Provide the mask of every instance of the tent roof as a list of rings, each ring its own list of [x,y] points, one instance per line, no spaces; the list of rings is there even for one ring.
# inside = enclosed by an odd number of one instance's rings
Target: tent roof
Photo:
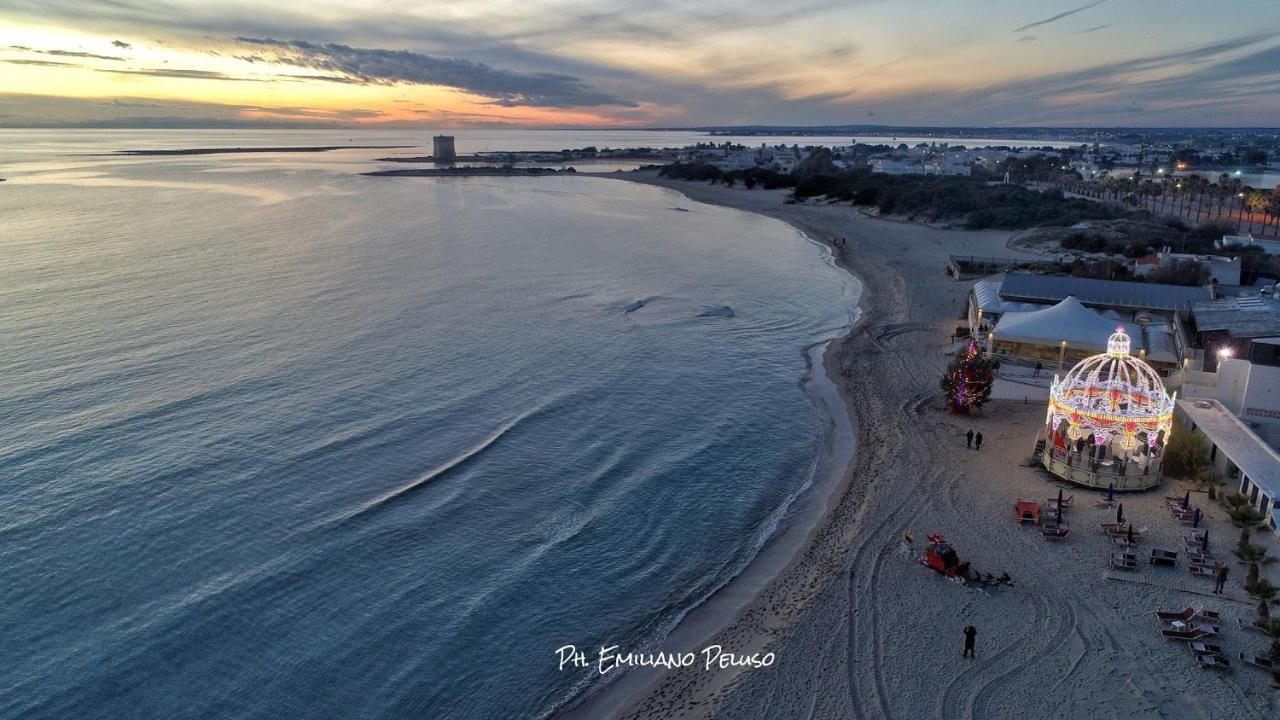
[[[1108,338],[1121,326],[1130,337],[1142,337],[1141,330],[1135,331],[1127,325],[1104,317],[1097,312],[1086,307],[1073,296],[1068,296],[1057,304],[1035,311],[1006,313],[1001,317],[993,331],[997,340],[1041,344],[1058,344],[1065,339],[1070,347],[1106,350]]]

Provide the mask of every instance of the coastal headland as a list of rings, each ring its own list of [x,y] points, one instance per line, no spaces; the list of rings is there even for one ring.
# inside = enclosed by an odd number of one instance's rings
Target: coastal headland
[[[1015,498],[1045,499],[1059,488],[1026,464],[1044,408],[1034,401],[999,400],[969,418],[946,414],[938,387],[969,285],[949,280],[943,270],[949,254],[1035,257],[1008,247],[1009,231],[958,231],[872,218],[845,204],[786,204],[784,191],[751,190],[665,179],[645,172],[615,174],[615,178],[667,187],[695,201],[727,206],[783,220],[831,247],[836,259],[862,281],[861,318],[849,334],[834,341],[824,366],[844,398],[857,437],[855,458],[821,504],[823,510],[785,560],[750,567],[721,593],[739,596],[728,602],[710,601],[689,614],[661,649],[679,651],[715,644],[738,653],[773,652],[778,660],[769,667],[706,672],[688,668],[635,671],[563,714],[567,717],[670,718],[1056,718],[1101,717],[1273,718],[1274,694],[1261,674],[1225,678],[1195,666],[1185,647],[1161,639],[1152,612],[1204,602],[1222,612],[1225,626],[1254,612],[1242,591],[1214,597],[1191,582],[1119,579],[1106,571],[1108,539],[1090,530],[1104,518],[1084,492],[1077,492],[1071,541],[1056,546],[1014,523],[1010,509]],[[929,571],[904,552],[903,535],[910,529],[920,550],[928,533],[943,533],[976,568],[1012,574],[1016,587],[987,591],[959,586]],[[1163,495],[1183,490],[1168,479],[1160,490],[1125,498],[1125,513],[1147,527],[1155,546],[1178,544],[1183,530],[1163,508]],[[1206,522],[1224,543],[1232,536],[1222,510],[1210,504]],[[978,659],[961,658],[962,628],[978,627]],[[988,439],[980,452],[966,449],[963,434],[972,427]],[[1249,638],[1227,638],[1231,650],[1245,650]]]

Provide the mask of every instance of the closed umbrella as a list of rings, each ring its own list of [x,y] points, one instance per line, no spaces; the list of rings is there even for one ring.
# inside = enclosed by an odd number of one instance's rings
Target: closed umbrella
[[[1056,513],[1056,520],[1057,524],[1061,525],[1062,516],[1063,494],[1063,489],[1059,488],[1057,500]]]
[[[1121,524],[1124,520],[1123,505],[1121,502],[1117,507],[1117,511],[1116,522]]]
[[[1190,491],[1188,490],[1184,493],[1184,498],[1182,499],[1181,506],[1183,510],[1187,509],[1189,506],[1189,501]]]
[[[1194,512],[1193,519],[1192,527],[1196,529],[1201,518],[1201,510],[1197,507]]]
[[[1127,532],[1127,540],[1130,545],[1134,544],[1134,533],[1133,526],[1129,525]]]
[[[1207,528],[1206,531],[1203,535],[1201,545],[1201,549],[1203,553],[1208,553],[1209,549],[1209,534]]]
[[[1114,487],[1113,483],[1109,483],[1107,490],[1107,502],[1110,503],[1114,500]]]

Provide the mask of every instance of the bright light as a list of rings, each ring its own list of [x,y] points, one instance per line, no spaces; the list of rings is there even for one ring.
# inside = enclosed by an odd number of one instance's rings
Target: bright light
[[[1229,358],[1233,355],[1231,348],[1225,347],[1218,350],[1218,354],[1219,358],[1224,360]]]

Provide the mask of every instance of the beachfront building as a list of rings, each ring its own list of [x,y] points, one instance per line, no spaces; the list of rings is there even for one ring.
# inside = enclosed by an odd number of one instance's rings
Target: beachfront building
[[[1065,368],[1088,355],[1105,350],[1098,328],[1123,326],[1133,339],[1135,354],[1165,372],[1181,365],[1189,345],[1183,322],[1192,301],[1211,299],[1212,291],[1206,288],[1010,272],[975,284],[969,298],[968,317],[971,336],[983,342],[987,351],[1002,360],[1026,364],[1040,363],[1048,367]],[[1060,309],[1037,316],[1019,314],[1045,311],[1065,303]]]
[[[1160,484],[1162,455],[1172,427],[1174,398],[1167,393],[1159,375],[1149,364],[1130,354],[1130,336],[1120,327],[1108,337],[1106,352],[1085,358],[1063,376],[1056,376],[1050,390],[1045,426],[1037,442],[1036,452],[1042,465],[1048,472],[1069,482],[1090,487],[1123,490],[1149,489]]]
[[[1280,510],[1276,504],[1280,499],[1280,454],[1255,434],[1243,420],[1215,399],[1179,399],[1176,404],[1178,418],[1193,432],[1202,436],[1206,441],[1208,463],[1226,480],[1226,486],[1240,493],[1267,518],[1267,526],[1280,537]]]
[[[1006,310],[986,332],[986,347],[990,356],[1023,364],[1036,363],[1061,370],[1092,355],[1107,350],[1107,344],[1101,340],[1118,327],[1138,342],[1133,350],[1137,356],[1165,372],[1179,367],[1178,346],[1172,323],[1148,316],[1135,322],[1114,311],[1100,312],[1089,308],[1072,295],[1053,305],[1039,305],[1033,310]]]

